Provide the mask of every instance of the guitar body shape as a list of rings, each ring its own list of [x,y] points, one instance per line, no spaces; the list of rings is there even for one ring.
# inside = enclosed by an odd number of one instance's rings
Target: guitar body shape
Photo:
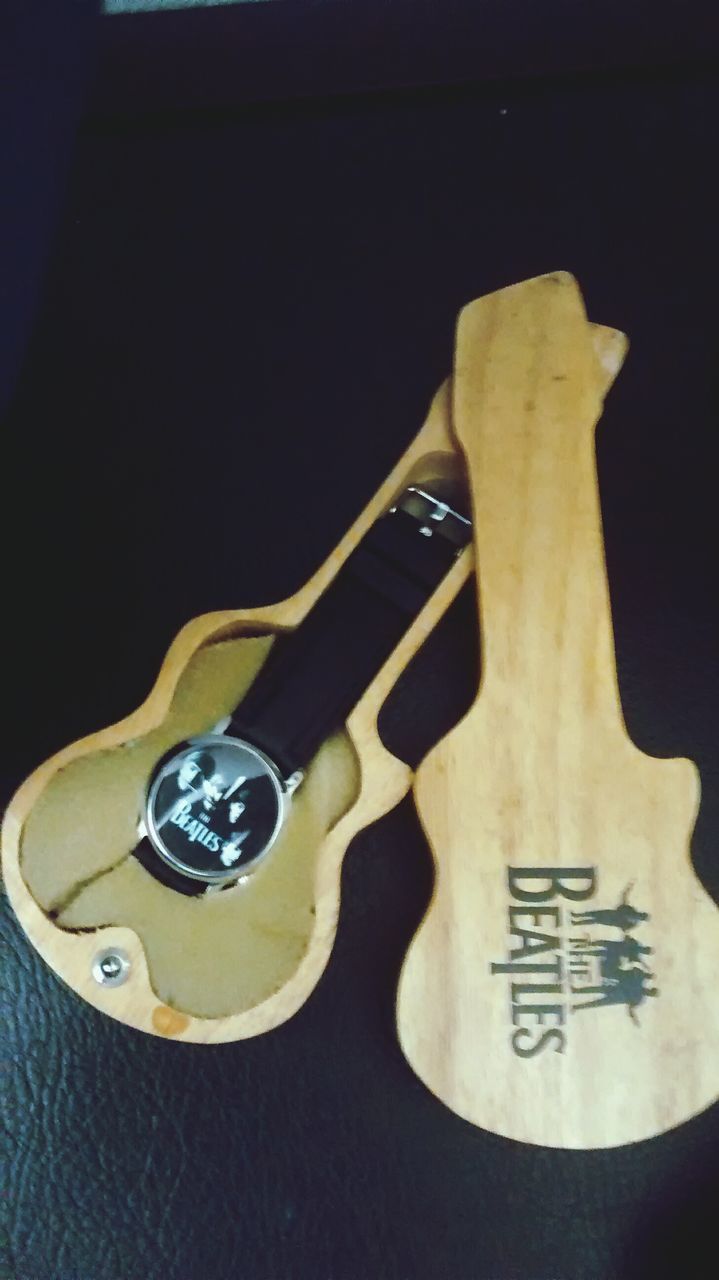
[[[191,620],[175,639],[147,701],[126,719],[67,747],[38,768],[19,789],[5,814],[2,833],[4,887],[26,935],[53,970],[90,1004],[126,1024],[163,1037],[203,1043],[239,1040],[263,1033],[289,1019],[312,993],[330,956],[338,920],[342,861],[353,836],[394,807],[411,788],[412,771],[384,747],[377,730],[377,717],[394,684],[471,574],[474,552],[466,546],[360,696],[343,725],[323,742],[310,762],[270,854],[231,888],[194,897],[179,893],[156,877],[134,854],[140,838],[148,784],[160,760],[178,744],[225,724],[266,660],[276,635],[299,627],[367,531],[409,485],[462,488],[463,461],[449,427],[449,390],[446,383],[434,399],[423,428],[359,517],[307,583],[285,601],[252,609],[223,611]],[[121,982],[105,982],[97,969],[103,958],[125,966]]]
[[[689,760],[649,758],[627,737],[618,692],[594,455],[594,430],[606,385],[575,280],[562,273],[531,280],[470,304],[459,320],[454,391],[454,428],[465,455],[473,504],[483,666],[479,695],[465,718],[424,760],[415,779],[416,805],[437,866],[434,897],[407,955],[398,993],[398,1028],[403,1051],[418,1076],[448,1107],[480,1127],[523,1142],[574,1148],[609,1147],[654,1136],[705,1109],[719,1094],[719,913],[692,870],[689,847],[699,802],[698,772]]]

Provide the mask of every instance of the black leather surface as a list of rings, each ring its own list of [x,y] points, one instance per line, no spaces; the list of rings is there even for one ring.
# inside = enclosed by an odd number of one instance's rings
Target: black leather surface
[[[697,76],[502,88],[259,109],[234,116],[160,119],[84,130],[29,352],[4,429],[3,473],[17,503],[4,535],[3,796],[52,750],[132,709],[146,693],[173,633],[194,613],[277,598],[302,581],[352,519],[421,422],[429,397],[450,365],[453,317],[466,299],[542,270],[569,267],[580,277],[592,319],[627,329],[633,349],[608,404],[599,439],[599,466],[622,692],[629,727],[641,748],[696,758],[705,790],[693,855],[705,882],[719,900],[716,591],[716,214],[710,182],[718,91],[711,78]],[[428,857],[408,804],[357,839],[346,860],[338,944],[318,990],[291,1023],[258,1040],[212,1048],[167,1044],[122,1028],[82,1005],[37,959],[3,903],[2,1139],[5,1157],[0,1274],[13,1280],[306,1280],[621,1280],[714,1275],[713,1257],[696,1252],[712,1240],[719,1178],[719,1107],[656,1140],[605,1154],[525,1148],[474,1129],[437,1104],[405,1065],[393,1035],[393,997],[401,958],[431,889]],[[441,719],[448,662],[421,659],[384,719],[387,736],[409,755],[431,737],[427,708]],[[458,708],[467,691],[461,680],[450,695]]]

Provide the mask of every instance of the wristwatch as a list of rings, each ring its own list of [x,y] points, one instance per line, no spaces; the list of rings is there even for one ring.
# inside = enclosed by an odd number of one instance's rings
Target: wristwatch
[[[251,871],[270,850],[286,820],[293,793],[301,786],[306,768],[325,739],[341,725],[470,538],[472,528],[467,517],[426,490],[412,486],[371,527],[322,596],[295,630],[278,636],[251,687],[226,722],[212,731],[177,744],[159,762],[149,782],[136,857],[158,880],[182,893],[197,894],[231,885]]]

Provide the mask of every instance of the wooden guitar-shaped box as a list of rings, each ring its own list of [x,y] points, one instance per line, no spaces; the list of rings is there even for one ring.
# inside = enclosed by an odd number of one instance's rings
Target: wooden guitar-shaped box
[[[344,727],[321,746],[293,800],[287,823],[266,859],[236,886],[208,896],[186,897],[156,880],[133,854],[148,780],[165,752],[181,739],[207,732],[235,706],[266,661],[276,632],[294,632],[324,595],[372,523],[412,484],[450,495],[465,489],[463,459],[450,430],[450,389],[447,383],[436,396],[424,427],[356,523],[311,580],[293,597],[269,607],[213,614],[193,620],[177,637],[146,703],[124,721],[68,747],[39,768],[15,795],[3,823],[4,882],[17,916],[36,948],[60,976],[95,1007],[139,1029],[186,1040],[221,1042],[259,1034],[289,1018],[311,993],[330,955],[338,915],[342,858],[354,834],[396,805],[412,784],[410,768],[385,750],[377,732],[377,715],[398,677],[472,572],[473,548],[467,545],[358,701]],[[623,341],[617,332],[592,325],[590,338],[599,363],[602,391],[613,378],[623,357]],[[103,981],[97,966],[101,957],[107,967],[121,957],[126,966],[121,982]]]
[[[405,960],[398,996],[398,1032],[408,1061],[427,1086],[452,1109],[475,1124],[519,1141],[573,1148],[607,1147],[657,1135],[707,1107],[719,1094],[719,914],[690,866],[689,845],[700,798],[697,771],[687,759],[651,759],[634,747],[625,730],[618,691],[596,477],[593,432],[602,407],[597,365],[579,290],[570,275],[540,277],[470,304],[459,318],[454,389],[454,428],[465,454],[471,492],[480,604],[483,675],[477,700],[462,722],[429,754],[416,773],[416,804],[437,865],[434,897]]]
[[[275,606],[203,615],[186,626],[172,645],[148,701],[127,719],[68,747],[39,768],[16,793],[2,824],[4,884],[18,918],[38,951],[67,983],[97,1008],[143,1031],[195,1041],[226,1041],[255,1035],[283,1022],[304,1002],[319,978],[331,950],[338,916],[342,857],[354,835],[396,805],[412,784],[411,770],[384,748],[377,732],[377,716],[392,686],[471,573],[472,547],[465,546],[361,696],[343,725],[323,742],[311,760],[270,853],[248,875],[221,892],[186,897],[152,876],[134,854],[149,779],[173,744],[213,732],[239,703],[269,657],[275,633],[294,633],[328,589],[366,533],[410,485],[450,496],[464,487],[462,459],[449,430],[449,388],[446,384],[436,397],[424,427],[381,488],[331,555],[299,592]]]

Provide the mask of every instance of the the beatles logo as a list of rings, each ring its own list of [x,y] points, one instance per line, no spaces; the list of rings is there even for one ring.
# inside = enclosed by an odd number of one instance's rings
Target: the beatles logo
[[[567,1045],[567,1017],[592,1008],[623,1007],[636,1025],[640,1025],[636,1009],[649,998],[659,995],[647,959],[653,950],[633,936],[633,930],[650,919],[648,913],[637,909],[628,901],[634,885],[628,885],[616,906],[576,910],[572,904],[593,898],[596,890],[596,868],[553,868],[509,867],[507,874],[511,904],[508,909],[510,946],[506,962],[491,964],[491,973],[509,975],[513,1050],[519,1057],[533,1057],[550,1046],[562,1053]]]
[[[224,866],[231,866],[241,858],[243,843],[251,833],[249,829],[236,829],[236,824],[247,807],[240,796],[246,794],[239,790],[247,780],[246,776],[238,774],[230,782],[217,770],[214,757],[209,751],[201,750],[188,755],[183,761],[176,777],[177,790],[182,794],[169,813],[169,821],[184,831],[191,843],[198,842],[214,853],[218,853]],[[211,828],[222,817],[224,829],[221,834]]]

